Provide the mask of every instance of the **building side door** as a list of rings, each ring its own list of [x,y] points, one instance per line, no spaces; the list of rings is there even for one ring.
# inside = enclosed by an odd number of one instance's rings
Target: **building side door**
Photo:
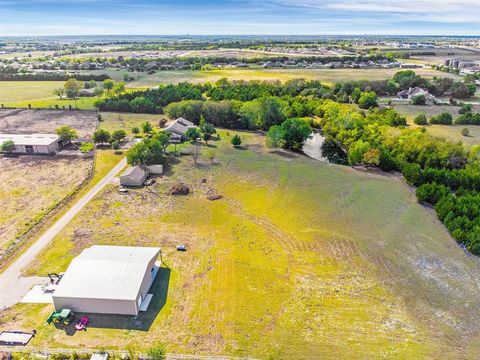
[[[29,154],[33,154],[34,152],[33,146],[31,145],[26,145],[25,148],[26,153]]]

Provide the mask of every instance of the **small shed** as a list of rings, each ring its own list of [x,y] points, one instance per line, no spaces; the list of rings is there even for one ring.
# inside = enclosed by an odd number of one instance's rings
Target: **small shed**
[[[154,175],[161,175],[163,172],[163,165],[161,164],[151,164],[153,165],[146,166],[146,168],[149,174]]]
[[[149,175],[147,170],[141,166],[135,166],[127,168],[120,177],[120,183],[122,186],[137,187],[142,186]]]

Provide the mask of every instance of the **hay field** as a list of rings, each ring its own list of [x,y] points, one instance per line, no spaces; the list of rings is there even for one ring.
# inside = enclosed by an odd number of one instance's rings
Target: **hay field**
[[[146,348],[159,341],[165,344],[169,352],[247,356],[265,359],[341,359],[345,358],[444,359],[474,358],[479,356],[480,315],[477,310],[480,297],[478,278],[479,260],[464,253],[430,211],[417,203],[414,193],[400,179],[327,164],[289,153],[267,151],[263,145],[264,139],[252,133],[240,133],[245,145],[240,149],[232,149],[227,133],[221,132],[222,140],[215,143],[217,162],[213,165],[203,157],[196,167],[190,157],[181,157],[151,189],[137,189],[121,195],[113,184],[92,201],[84,210],[26,270],[27,274],[43,274],[50,271],[64,271],[73,257],[91,244],[154,245],[161,247],[170,270],[164,269],[154,287],[154,300],[149,310],[132,323],[131,317],[92,315],[89,331],[72,334],[43,324],[51,309],[50,305],[19,305],[0,314],[0,325],[6,323],[18,330],[36,328],[38,333],[31,345],[53,347]],[[167,196],[168,188],[181,181],[192,186],[193,194],[185,197]],[[205,195],[213,190],[224,196],[220,201],[208,201]],[[189,250],[183,254],[174,250],[177,244],[186,244]]]
[[[161,83],[176,83],[184,81],[195,82],[214,82],[221,78],[228,78],[232,80],[277,80],[284,81],[299,78],[318,80],[328,83],[333,83],[352,80],[382,80],[391,78],[400,69],[223,69],[221,70],[202,70],[194,71],[186,70],[158,71],[154,74],[139,73],[131,74],[137,79],[128,85],[132,87],[145,87],[156,86]],[[455,75],[444,73],[429,69],[415,69],[417,74],[428,78],[435,76],[446,77],[457,77]],[[123,76],[119,71],[118,76]]]

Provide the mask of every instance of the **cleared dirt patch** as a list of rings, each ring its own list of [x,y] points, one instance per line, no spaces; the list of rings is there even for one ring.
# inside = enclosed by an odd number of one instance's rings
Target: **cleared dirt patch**
[[[97,122],[97,116],[95,111],[55,110],[48,110],[0,109],[0,133],[53,133],[59,127],[63,125],[67,125],[75,129],[82,138],[89,138],[95,129]]]
[[[50,208],[62,200],[78,186],[88,175],[93,163],[92,158],[70,157],[66,158],[57,156],[52,157],[34,156],[23,156],[16,158],[8,158],[0,157],[0,201],[2,205],[0,215],[0,253],[15,241],[16,237],[27,230],[48,212]]]

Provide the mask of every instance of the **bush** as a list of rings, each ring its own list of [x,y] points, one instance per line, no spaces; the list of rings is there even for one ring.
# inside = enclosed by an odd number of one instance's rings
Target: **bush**
[[[414,123],[418,125],[428,125],[428,122],[425,114],[420,114],[414,118]]]
[[[94,132],[92,137],[94,142],[97,143],[106,143],[110,142],[110,133],[107,131],[103,129],[99,129]]]
[[[377,100],[377,96],[375,92],[363,92],[360,97],[358,101],[358,104],[360,108],[365,109],[369,109],[377,106],[378,105]]]
[[[111,145],[114,150],[118,150],[120,147],[120,145],[118,141],[113,141]]]
[[[424,95],[420,95],[413,97],[411,100],[411,104],[414,105],[425,105],[426,103],[426,99]]]
[[[469,136],[470,132],[471,131],[467,128],[463,128],[461,131],[461,134],[464,136]]]
[[[444,112],[440,114],[432,117],[429,122],[431,123],[429,124],[435,124],[450,125],[453,123],[453,119],[451,114],[447,112]]]
[[[436,183],[428,183],[422,185],[418,187],[416,191],[416,195],[419,201],[429,203],[435,206],[442,198],[447,196],[450,192],[448,188],[444,185]]]
[[[458,113],[460,114],[464,114],[469,112],[473,112],[472,111],[473,108],[471,104],[465,104],[459,109]]]
[[[236,147],[240,146],[242,142],[241,137],[237,134],[236,134],[232,137],[231,142],[231,144]]]
[[[131,131],[133,134],[138,134],[140,133],[140,129],[137,127],[133,127]]]
[[[83,153],[87,153],[93,150],[94,148],[94,144],[89,142],[82,142],[79,148],[79,150]]]
[[[119,142],[125,139],[126,135],[127,135],[125,131],[121,129],[117,130],[115,130],[111,135],[111,139],[109,139],[113,142]]]
[[[151,360],[162,360],[166,359],[166,352],[165,348],[162,344],[158,344],[151,348],[147,351],[147,354]]]
[[[15,148],[15,143],[11,140],[5,140],[4,142],[0,144],[0,150],[7,153],[12,153]]]

